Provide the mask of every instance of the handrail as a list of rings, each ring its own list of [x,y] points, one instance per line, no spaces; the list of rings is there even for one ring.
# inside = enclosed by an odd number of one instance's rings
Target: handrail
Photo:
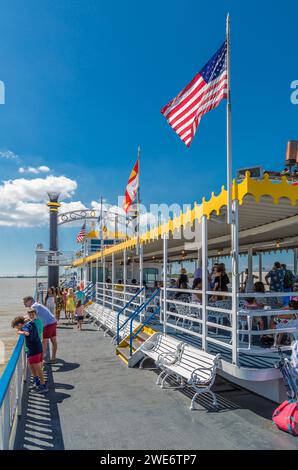
[[[25,355],[23,346],[24,344],[24,337],[20,336],[7,365],[0,379],[0,450],[8,450],[12,444],[13,438],[13,430],[15,430],[15,419],[21,414],[22,402],[23,382],[25,381],[26,365]]]
[[[20,334],[18,341],[1,377],[0,378],[0,410],[2,406],[5,398],[5,396],[7,391],[18,361],[23,348],[24,340],[24,336]]]
[[[130,315],[120,327],[120,316],[125,310],[135,299],[139,294],[141,294],[144,289],[144,287],[142,287],[125,305],[117,314],[117,334],[116,336],[117,344],[119,344],[119,335],[120,331],[125,325],[128,321],[130,317]],[[139,306],[138,306],[136,310],[140,309],[139,308]],[[131,314],[133,315],[135,312],[135,311]]]
[[[132,331],[133,321],[149,304],[157,295],[160,291],[160,288],[159,288],[155,290],[155,291],[149,299],[145,302],[130,316],[128,320],[130,320],[130,356],[132,353]],[[143,326],[144,324],[146,322],[143,322]]]
[[[133,334],[131,331],[130,338],[130,357],[132,354],[132,342],[133,340],[146,325],[150,323],[151,319],[155,316],[160,312],[160,306],[158,306],[150,316],[148,319],[143,322],[141,326],[139,326]]]

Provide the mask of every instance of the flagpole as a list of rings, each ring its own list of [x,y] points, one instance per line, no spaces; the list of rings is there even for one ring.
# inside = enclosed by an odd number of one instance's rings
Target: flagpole
[[[137,205],[137,247],[136,254],[139,255],[140,251],[140,206],[140,156],[141,152],[140,145],[138,147],[138,186]]]
[[[102,195],[100,200],[101,202],[101,210],[100,214],[101,220],[101,224],[100,228],[101,232],[101,259],[103,262],[103,200]]]
[[[231,131],[231,102],[230,79],[230,16],[228,12],[226,23],[226,30],[227,52],[227,190],[228,194],[227,209],[227,223],[230,224],[232,223],[232,154]]]

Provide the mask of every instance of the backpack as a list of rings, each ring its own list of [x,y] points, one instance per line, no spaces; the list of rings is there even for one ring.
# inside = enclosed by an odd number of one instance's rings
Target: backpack
[[[294,277],[293,273],[290,270],[286,270],[285,272],[284,281],[284,288],[292,288],[294,284]]]
[[[298,436],[298,404],[297,400],[292,400],[288,401],[286,400],[274,411],[272,419],[273,421],[279,429],[289,433],[295,436]]]

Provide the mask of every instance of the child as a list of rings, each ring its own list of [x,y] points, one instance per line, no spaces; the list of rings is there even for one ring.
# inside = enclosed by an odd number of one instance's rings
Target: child
[[[77,303],[76,307],[76,311],[75,313],[77,320],[77,329],[81,330],[82,332],[82,326],[84,318],[84,306],[83,306],[81,301],[79,300]]]
[[[68,323],[70,323],[70,316],[72,320],[72,325],[74,322],[74,316],[76,307],[75,300],[75,295],[72,288],[69,288],[68,294],[67,295],[66,308],[66,312],[68,320]]]
[[[30,369],[35,383],[37,393],[45,393],[49,391],[45,383],[44,376],[42,369],[43,354],[42,353],[43,349],[42,347],[42,343],[39,336],[37,328],[33,320],[26,323],[24,316],[18,316],[12,321],[11,326],[17,330],[17,335],[25,335],[25,342],[27,350],[27,358]]]

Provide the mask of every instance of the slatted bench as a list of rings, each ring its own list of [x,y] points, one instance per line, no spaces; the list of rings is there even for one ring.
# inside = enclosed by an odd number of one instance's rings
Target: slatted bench
[[[195,393],[191,402],[190,409],[193,411],[196,397],[204,393],[211,393],[213,400],[213,406],[218,407],[215,394],[213,393],[211,389],[216,377],[216,370],[219,364],[220,358],[220,353],[215,356],[184,343],[176,361],[172,361],[172,355],[164,355],[159,361],[159,365],[162,371],[159,377],[159,380],[161,388],[165,388],[165,383],[166,379],[173,375],[180,379],[180,384],[177,386],[170,386],[166,388],[179,388],[189,387],[194,389]]]
[[[142,368],[144,363],[146,359],[153,359],[156,365],[155,369],[160,367],[159,363],[161,359],[165,356],[167,356],[167,360],[174,363],[177,359],[182,347],[184,343],[179,341],[172,337],[161,333],[154,333],[148,340],[144,342],[140,349],[143,353],[144,357],[141,362],[139,367]],[[157,386],[159,383],[159,376],[157,380]]]

